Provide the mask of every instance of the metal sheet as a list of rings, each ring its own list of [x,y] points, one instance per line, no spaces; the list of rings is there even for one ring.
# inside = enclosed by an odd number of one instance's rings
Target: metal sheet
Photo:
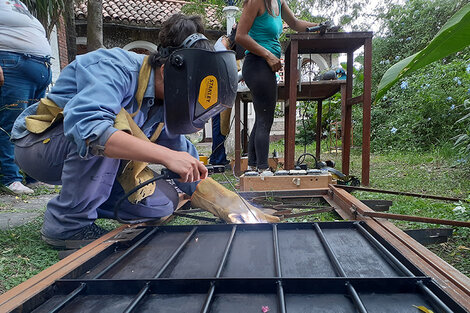
[[[145,227],[143,232],[131,242],[118,242],[98,255],[95,262],[86,263],[66,279],[58,280],[46,291],[41,292],[16,310],[24,312],[157,312],[262,312],[262,306],[268,307],[271,312],[415,312],[413,305],[422,305],[436,312],[466,312],[443,292],[430,278],[426,277],[391,246],[380,244],[377,234],[366,227],[365,223],[351,222],[332,222],[327,223],[316,223],[220,225]]]

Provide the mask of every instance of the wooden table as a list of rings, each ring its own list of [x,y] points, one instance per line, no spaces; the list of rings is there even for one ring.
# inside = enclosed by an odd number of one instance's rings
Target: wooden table
[[[342,138],[342,173],[349,175],[349,171],[351,139],[352,105],[362,103],[363,107],[362,161],[362,174],[361,181],[363,185],[369,186],[370,154],[370,129],[371,107],[371,77],[372,55],[372,32],[355,32],[347,33],[340,32],[336,33],[327,33],[323,35],[311,33],[299,33],[288,35],[290,39],[285,54],[285,75],[287,99],[285,103],[285,168],[290,169],[294,168],[295,146],[295,137],[296,101],[300,99],[296,88],[299,75],[297,67],[297,58],[299,54],[342,53],[347,53],[347,71],[346,87],[342,96],[341,132]],[[352,99],[354,51],[364,47],[364,64],[363,94]]]
[[[297,95],[297,99],[301,101],[304,100],[317,101],[317,112],[316,145],[316,155],[317,159],[320,159],[320,147],[322,128],[321,130],[322,107],[322,101],[329,98],[338,92],[345,93],[346,85],[346,80],[329,80],[327,81],[315,81],[307,83],[302,83],[300,90]],[[247,151],[248,134],[248,116],[247,111],[248,103],[252,101],[252,96],[250,91],[244,91],[242,92],[238,92],[235,107],[235,172],[237,175],[241,175],[241,153]],[[280,84],[278,87],[278,100],[282,100],[286,102],[288,98],[287,90],[284,84]],[[244,106],[243,123],[241,123],[240,110],[240,102],[242,102]],[[242,150],[240,134],[243,134],[243,148]],[[241,132],[240,124],[243,124],[243,132]]]
[[[322,101],[341,91],[342,112],[341,116],[342,136],[342,173],[349,174],[351,135],[352,104],[363,103],[362,170],[362,185],[369,185],[370,149],[370,126],[371,90],[372,32],[354,32],[350,33],[327,33],[323,35],[311,33],[300,33],[287,35],[290,39],[285,52],[285,85],[278,85],[278,99],[285,102],[285,147],[284,151],[285,169],[290,169],[294,168],[296,119],[296,101],[311,100],[318,102],[316,150],[316,155],[319,159],[320,153],[321,119]],[[319,54],[322,53],[347,53],[347,80],[319,81],[308,83],[302,83],[298,92],[298,79],[297,58],[299,54]],[[235,172],[239,175],[241,152],[241,131],[240,102],[244,103],[244,146],[246,152],[247,134],[247,103],[252,101],[250,91],[238,93],[235,105]],[[364,69],[363,94],[352,99],[353,67],[353,52],[364,46]]]

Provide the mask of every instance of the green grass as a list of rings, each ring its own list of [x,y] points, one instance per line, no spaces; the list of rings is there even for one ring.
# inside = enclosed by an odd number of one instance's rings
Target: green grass
[[[456,161],[458,159],[444,149],[428,152],[392,152],[371,155],[370,185],[374,188],[445,196],[469,199],[470,183],[470,165]],[[58,261],[57,251],[50,248],[41,241],[39,233],[42,222],[42,216],[28,224],[8,230],[0,231],[0,294],[24,281]],[[470,204],[439,201],[419,198],[364,192],[353,192],[358,199],[384,199],[394,201],[389,213],[395,213],[467,221],[470,220]],[[427,247],[466,275],[470,277],[470,228],[455,227],[453,237],[446,243]],[[340,219],[335,213],[331,212],[304,217],[287,219],[286,222],[332,221]],[[361,176],[361,154],[359,149],[352,149],[351,158],[351,174]],[[395,221],[396,225],[402,229],[409,229],[441,226],[413,222]],[[170,225],[204,224],[208,222],[178,217],[170,221]],[[341,170],[341,154],[334,153],[321,153],[322,160],[331,159],[335,161],[337,169]],[[120,224],[107,220],[99,220],[97,224],[108,229],[116,228]],[[225,185],[227,188],[231,189],[224,176],[218,173],[212,177]],[[271,145],[271,151],[275,148],[281,156],[283,152],[283,144],[278,142]],[[467,209],[465,214],[452,211],[460,205]],[[235,186],[238,182],[236,177],[227,172],[228,177]],[[304,150],[303,146],[296,146],[296,155],[299,156]],[[39,189],[33,196],[51,192],[45,189]],[[306,151],[313,153],[316,147],[309,144]],[[306,159],[310,166],[314,163],[312,159]],[[21,200],[28,201],[29,196],[22,196]],[[0,203],[0,211],[8,209]],[[322,151],[327,151],[326,146],[322,146]],[[204,216],[213,217],[206,212]]]

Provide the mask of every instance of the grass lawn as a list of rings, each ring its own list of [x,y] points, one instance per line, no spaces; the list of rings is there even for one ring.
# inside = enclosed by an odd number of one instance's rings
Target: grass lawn
[[[457,158],[447,151],[443,150],[438,150],[431,152],[392,152],[371,155],[370,187],[398,191],[404,191],[469,199],[470,185],[470,166],[466,163],[459,162]],[[50,248],[41,241],[39,233],[42,222],[41,217],[25,225],[7,230],[0,231],[0,293],[3,293],[55,263],[58,262],[57,251]],[[401,196],[362,192],[354,192],[354,196],[360,199],[384,199],[394,201],[389,213],[397,213],[422,216],[466,221],[470,220],[470,202],[456,203]],[[427,247],[466,275],[470,277],[470,229],[455,227],[453,236],[449,242]],[[351,158],[351,175],[360,176],[361,168],[361,155],[359,150],[353,148]],[[435,225],[398,221],[396,223],[401,229],[409,229],[441,226]],[[305,217],[298,221],[327,221],[337,218],[333,213],[323,213],[319,216]],[[335,161],[339,170],[341,165],[341,155],[334,153],[322,153],[322,160],[331,159]],[[120,224],[113,221],[99,219],[98,224],[111,230]],[[175,218],[170,224],[193,224],[199,222],[183,218]],[[274,148],[282,154],[283,148],[281,143],[272,143],[271,152]],[[304,147],[298,146],[295,154],[300,155],[303,151]],[[213,177],[222,182],[226,179],[220,174]],[[314,152],[314,146],[307,146],[307,152]],[[236,178],[230,175],[230,179],[236,184]],[[0,203],[0,209],[6,209],[4,204]],[[313,160],[308,161],[313,165]]]

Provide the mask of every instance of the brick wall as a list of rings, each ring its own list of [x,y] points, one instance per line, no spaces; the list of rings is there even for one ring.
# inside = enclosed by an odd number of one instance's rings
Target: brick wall
[[[63,17],[61,17],[59,22],[58,33],[58,47],[59,51],[60,67],[62,70],[68,63],[68,52],[67,47],[66,36],[65,25]]]

